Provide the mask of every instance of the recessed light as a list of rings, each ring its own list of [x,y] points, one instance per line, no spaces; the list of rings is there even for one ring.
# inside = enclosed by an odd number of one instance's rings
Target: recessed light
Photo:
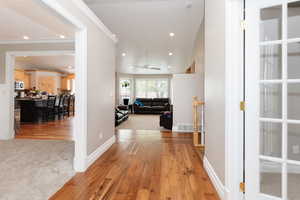
[[[170,38],[171,37],[174,37],[175,35],[175,34],[171,32],[172,33],[169,33]]]
[[[125,57],[126,55],[126,53],[122,53],[122,56]]]
[[[174,54],[171,52],[169,52],[169,56],[172,56]]]
[[[29,40],[29,37],[27,36],[23,36],[24,41],[25,40]]]
[[[60,38],[63,39],[66,37],[63,35],[59,35]]]

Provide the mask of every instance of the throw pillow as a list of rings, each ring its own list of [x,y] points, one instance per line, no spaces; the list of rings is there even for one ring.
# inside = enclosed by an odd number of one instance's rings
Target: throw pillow
[[[143,106],[145,105],[141,102],[137,100],[136,99],[135,104],[139,106]]]

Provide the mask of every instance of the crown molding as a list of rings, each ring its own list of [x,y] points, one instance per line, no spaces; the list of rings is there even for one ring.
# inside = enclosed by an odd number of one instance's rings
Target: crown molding
[[[76,41],[71,39],[69,40],[0,40],[0,45],[7,44],[39,44],[56,43],[73,43]]]
[[[73,0],[73,1],[82,12],[93,22],[97,25],[99,29],[103,31],[108,37],[116,43],[118,42],[118,40],[115,34],[112,33],[99,18],[87,5],[86,3],[81,0]]]

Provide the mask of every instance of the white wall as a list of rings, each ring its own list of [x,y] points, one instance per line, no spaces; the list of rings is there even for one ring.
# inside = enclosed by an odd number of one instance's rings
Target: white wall
[[[198,82],[196,80],[196,75],[194,74],[177,74],[173,76],[172,81],[172,91],[173,113],[173,131],[177,131],[192,132],[193,130],[193,112],[192,107],[193,97],[198,95],[197,94],[197,90],[196,90]]]
[[[205,101],[204,89],[205,87],[205,64],[204,66],[205,61],[204,52],[205,48],[205,44],[204,31],[205,33],[204,24],[204,18],[203,21],[202,21],[199,29],[197,35],[195,42],[193,58],[192,59],[192,63],[194,60],[195,64],[195,69],[196,87],[196,95],[200,101]]]
[[[86,26],[88,37],[87,49],[88,53],[87,58],[87,129],[88,133],[87,138],[87,153],[89,155],[108,140],[114,136],[114,121],[115,91],[115,75],[116,67],[115,42],[102,30],[92,21],[87,16],[73,1],[67,0],[60,0],[59,4],[82,22]],[[101,133],[103,137],[99,137]]]
[[[9,132],[11,123],[10,120],[9,112],[11,111],[10,102],[10,93],[8,85],[0,84],[0,111],[1,109],[0,116],[0,140],[3,139],[8,139],[6,138],[10,137],[11,133]]]
[[[194,96],[198,96],[198,100],[205,101],[204,88],[205,83],[204,80],[204,75],[205,71],[204,62],[204,21],[202,21],[195,40],[193,52],[193,55],[189,64],[190,65],[195,62],[195,74],[178,74],[173,76],[172,83],[172,89],[173,95],[172,93],[173,98],[172,99],[174,107],[174,119],[173,121],[174,125],[173,130],[178,131],[193,131],[193,120],[192,99]],[[201,115],[200,118],[201,121]]]
[[[225,1],[215,0],[206,0],[205,11],[206,14],[205,19],[205,99],[206,105],[205,104],[206,113],[205,111],[206,141],[205,155],[217,175],[223,184],[225,184],[225,35]]]

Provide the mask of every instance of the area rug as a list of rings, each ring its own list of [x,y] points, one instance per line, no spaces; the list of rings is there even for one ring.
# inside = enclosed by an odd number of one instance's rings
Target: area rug
[[[69,179],[75,175],[75,171],[73,169],[73,165],[74,143],[70,141],[60,141],[38,140],[29,140],[15,139],[17,140],[4,141],[0,141],[0,200],[46,200],[50,197],[66,183]]]
[[[141,130],[167,130],[161,127],[160,128],[159,121],[160,115],[141,114],[131,114],[128,120],[124,122],[120,125],[115,128],[120,129],[124,129]]]

